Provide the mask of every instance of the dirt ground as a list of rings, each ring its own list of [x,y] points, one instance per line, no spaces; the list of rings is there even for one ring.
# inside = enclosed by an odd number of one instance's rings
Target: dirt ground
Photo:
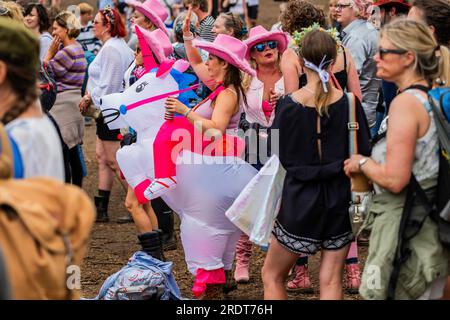
[[[82,268],[82,278],[83,294],[85,298],[92,298],[97,295],[101,286],[108,276],[119,270],[126,264],[128,259],[140,248],[137,242],[136,230],[133,224],[116,224],[115,219],[127,213],[123,204],[125,193],[118,183],[115,183],[112,193],[109,211],[111,222],[107,223],[96,223],[93,230],[88,252]],[[254,300],[263,298],[263,289],[260,271],[266,254],[257,247],[254,247],[251,262],[251,283],[244,285],[239,285],[238,289],[230,294],[228,298],[233,299]],[[97,187],[97,171],[95,157],[95,126],[87,126],[84,141],[84,149],[88,170],[88,176],[84,182],[84,188],[93,200]],[[193,298],[191,291],[193,277],[187,270],[184,258],[184,253],[180,241],[178,241],[178,249],[164,253],[168,260],[173,261],[174,275],[184,297]],[[274,2],[270,0],[261,0],[260,11],[260,19],[259,23],[268,28],[276,22],[279,11],[278,7],[280,2]],[[319,255],[311,258],[309,266],[313,285],[316,293],[310,294],[290,294],[289,299],[302,299],[309,300],[318,298],[318,276]],[[366,248],[361,248],[361,257],[364,262],[366,254]],[[344,299],[359,299],[358,295],[346,295]],[[178,222],[175,231],[179,234]]]

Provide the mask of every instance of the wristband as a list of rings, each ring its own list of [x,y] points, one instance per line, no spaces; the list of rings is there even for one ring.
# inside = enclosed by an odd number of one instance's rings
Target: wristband
[[[186,117],[187,118],[190,113],[192,110],[193,109],[189,109],[185,112],[184,117]]]
[[[183,40],[186,41],[190,41],[194,40],[195,37],[194,37],[193,33],[189,33],[191,34],[188,36],[183,35]]]

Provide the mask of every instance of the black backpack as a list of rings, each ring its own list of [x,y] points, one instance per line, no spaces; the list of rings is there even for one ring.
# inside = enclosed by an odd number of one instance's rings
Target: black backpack
[[[41,105],[44,110],[50,111],[54,104],[56,100],[57,90],[57,86],[53,71],[50,65],[41,62],[39,73],[39,87],[41,91],[40,100]]]

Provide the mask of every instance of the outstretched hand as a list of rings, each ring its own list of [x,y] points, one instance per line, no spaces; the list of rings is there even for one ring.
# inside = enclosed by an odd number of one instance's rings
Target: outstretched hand
[[[192,4],[190,4],[188,8],[188,10],[183,23],[183,35],[186,36],[191,36],[190,25],[191,18],[192,14]]]

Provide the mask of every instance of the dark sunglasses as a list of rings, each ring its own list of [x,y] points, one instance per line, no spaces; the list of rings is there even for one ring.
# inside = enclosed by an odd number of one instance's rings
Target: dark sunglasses
[[[382,59],[383,59],[386,54],[394,54],[401,55],[407,53],[407,50],[395,49],[385,49],[380,47],[378,51],[381,60]]]
[[[271,49],[276,49],[278,44],[277,41],[266,41],[268,42],[258,43],[252,48],[258,52],[263,52],[267,46]]]

